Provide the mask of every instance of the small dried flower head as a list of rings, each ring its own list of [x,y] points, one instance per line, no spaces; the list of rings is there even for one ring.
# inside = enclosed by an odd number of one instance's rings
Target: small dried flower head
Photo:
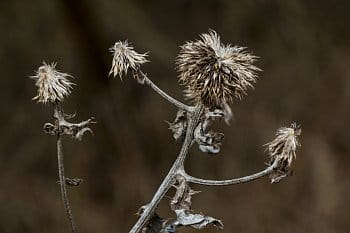
[[[118,75],[121,79],[124,75],[126,75],[129,68],[133,70],[133,71],[137,71],[139,69],[140,65],[145,63],[149,61],[145,58],[147,57],[147,53],[141,54],[136,52],[132,46],[127,42],[129,41],[119,41],[114,44],[114,46],[110,48],[110,50],[113,56],[112,65],[109,75],[113,74],[114,78]]]
[[[64,97],[68,96],[72,90],[72,85],[75,85],[67,78],[72,78],[72,76],[68,74],[59,72],[55,68],[57,63],[46,64],[48,63],[43,62],[43,65],[38,68],[38,70],[34,76],[30,77],[35,80],[35,84],[38,88],[37,95],[32,100],[37,100],[38,104],[40,102],[45,104],[49,102],[63,101]]]
[[[297,146],[300,146],[300,144],[297,137],[301,134],[301,130],[300,125],[296,124],[297,123],[292,123],[290,127],[282,127],[277,130],[276,135],[277,137],[272,141],[266,144],[265,145],[268,152],[270,156],[272,161],[279,160],[279,170],[286,172],[290,166],[292,162],[293,158],[296,158],[296,152]]]
[[[222,44],[219,35],[211,29],[208,33],[200,35],[200,39],[196,41],[190,41],[181,46],[180,52],[177,58],[176,62],[179,73],[180,83],[188,88],[185,92],[186,97],[196,102],[201,102],[207,106],[220,106],[222,102],[231,102],[235,99],[240,99],[247,93],[248,87],[252,89],[257,77],[256,72],[261,70],[252,64],[258,58],[250,54],[243,47],[227,45]]]

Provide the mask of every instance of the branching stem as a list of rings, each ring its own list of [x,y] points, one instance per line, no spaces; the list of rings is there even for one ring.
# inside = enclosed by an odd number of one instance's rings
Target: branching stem
[[[71,230],[72,233],[76,233],[77,229],[72,212],[70,204],[68,197],[66,183],[64,164],[64,159],[62,141],[62,137],[59,132],[57,138],[57,152],[58,164],[59,178],[59,182],[61,194],[62,201],[70,224]],[[58,124],[63,119],[64,119],[63,113],[58,103],[56,103],[55,106],[55,116],[57,119]]]
[[[156,192],[151,201],[144,210],[136,223],[130,231],[130,233],[138,233],[149,221],[158,205],[166,193],[173,184],[176,176],[177,176],[180,170],[183,170],[183,165],[187,155],[192,142],[193,138],[194,131],[200,119],[203,109],[203,105],[197,105],[193,113],[190,118],[187,130],[186,131],[186,136],[183,143],[181,150],[177,158],[172,167]]]
[[[142,76],[144,83],[151,87],[151,88],[165,99],[169,102],[176,106],[180,109],[182,109],[188,112],[192,112],[194,111],[194,107],[193,106],[189,106],[181,102],[170,96],[161,89],[148,78],[147,75],[140,70],[139,69],[139,74]]]

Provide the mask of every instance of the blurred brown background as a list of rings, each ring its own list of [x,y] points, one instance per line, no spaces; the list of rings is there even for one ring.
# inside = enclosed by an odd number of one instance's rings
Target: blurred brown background
[[[80,233],[127,232],[136,220],[135,212],[150,199],[176,157],[181,145],[174,142],[165,120],[172,121],[177,111],[148,88],[139,85],[129,77],[122,82],[118,79],[107,79],[112,57],[108,50],[116,40],[129,39],[139,52],[150,51],[150,63],[143,67],[151,79],[176,98],[182,99],[182,89],[178,84],[173,62],[184,41],[197,39],[199,34],[215,28],[224,42],[245,46],[261,58],[257,64],[263,71],[254,91],[250,91],[248,97],[232,105],[235,117],[230,126],[219,124],[226,137],[220,154],[212,157],[199,152],[194,146],[186,167],[192,174],[207,178],[229,178],[249,174],[263,168],[267,158],[262,145],[272,139],[277,128],[295,121],[302,125],[301,147],[294,165],[294,175],[275,185],[270,185],[267,178],[252,183],[226,187],[193,187],[203,191],[194,198],[193,209],[222,219],[225,225],[223,232],[263,233],[348,232],[350,227],[350,181],[349,177],[350,159],[350,91],[349,64],[350,58],[349,1],[304,1],[300,0],[274,1],[263,0],[177,1],[125,1],[102,0],[98,1],[42,0],[23,1],[15,0],[0,2],[0,50],[1,94],[0,197],[0,233],[31,232],[70,232],[59,194],[55,138],[43,133],[42,124],[52,120],[52,107],[35,104],[31,99],[36,91],[33,81],[28,78],[45,61],[58,63],[58,70],[74,75],[76,84],[72,95],[64,104],[66,112],[77,112],[76,122],[95,115],[98,122],[93,128],[96,136],[87,135],[81,143],[68,138],[64,141],[66,172],[68,177],[80,177],[85,180],[79,188],[69,188],[69,194]],[[164,199],[159,212],[166,217],[172,216]],[[215,228],[210,227],[200,232],[216,232]],[[193,229],[180,229],[180,232],[198,232]]]

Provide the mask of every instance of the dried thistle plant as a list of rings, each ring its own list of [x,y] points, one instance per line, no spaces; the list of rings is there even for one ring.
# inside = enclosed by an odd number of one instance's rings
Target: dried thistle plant
[[[61,102],[71,93],[73,84],[68,80],[73,76],[59,72],[55,69],[56,63],[49,65],[45,62],[39,68],[35,75],[30,77],[35,80],[35,84],[38,88],[37,96],[32,99],[36,100],[40,103],[51,103],[54,107],[54,113],[55,123],[44,123],[44,131],[49,134],[57,136],[57,152],[58,166],[59,180],[58,182],[60,186],[61,196],[66,213],[70,224],[71,232],[76,233],[77,229],[72,212],[70,203],[68,198],[67,185],[72,186],[78,186],[83,180],[79,178],[67,178],[65,175],[64,160],[62,138],[63,135],[68,135],[76,139],[81,140],[85,132],[92,132],[88,126],[94,122],[94,118],[91,118],[85,121],[78,123],[71,123],[66,120],[73,118],[75,114],[71,115],[65,114],[61,105]]]
[[[210,180],[194,177],[188,174],[184,167],[185,161],[191,146],[196,143],[201,151],[211,154],[219,153],[224,137],[222,133],[210,130],[212,122],[223,119],[227,124],[233,114],[228,104],[243,97],[256,81],[258,68],[252,64],[257,58],[249,53],[242,47],[222,44],[219,35],[211,29],[209,33],[201,34],[200,40],[187,42],[181,47],[180,52],[176,60],[177,69],[180,73],[180,83],[186,87],[185,96],[193,100],[194,106],[189,106],[173,98],[153,83],[141,69],[141,65],[146,62],[145,55],[137,53],[133,48],[124,42],[117,42],[112,49],[113,55],[111,74],[121,77],[130,70],[139,83],[149,86],[169,102],[176,106],[178,110],[175,120],[169,124],[169,128],[172,132],[175,139],[182,142],[182,147],[175,161],[150,202],[139,209],[139,218],[129,233],[173,233],[183,226],[201,229],[211,223],[219,229],[223,228],[223,223],[218,219],[194,212],[191,207],[192,203],[192,196],[197,193],[190,188],[190,183],[212,186],[238,184],[252,181],[265,176],[270,176],[272,183],[278,182],[289,174],[291,163],[296,153],[296,149],[299,144],[297,138],[301,132],[300,127],[293,123],[290,127],[279,128],[276,139],[266,145],[271,159],[269,166],[261,171],[251,175],[227,180]],[[173,186],[176,190],[175,195],[170,201],[170,207],[175,213],[176,219],[162,218],[156,212],[156,208],[165,195]]]
[[[301,134],[301,130],[300,125],[295,123],[291,123],[290,127],[282,127],[277,130],[276,135],[277,137],[272,141],[266,144],[265,145],[271,159],[272,164],[275,160],[278,165],[276,168],[276,172],[270,175],[271,181],[272,183],[277,182],[288,174],[291,166],[292,160],[296,158],[296,149],[300,144],[297,137]]]
[[[219,106],[224,102],[231,102],[235,99],[240,99],[247,94],[247,90],[252,87],[256,80],[257,76],[256,72],[261,70],[252,64],[258,58],[249,53],[242,47],[237,46],[225,45],[221,42],[220,37],[215,31],[211,30],[209,32],[201,35],[200,40],[187,42],[182,46],[176,61],[177,69],[179,72],[180,82],[187,88],[186,93],[187,98],[191,99],[196,103],[202,103],[207,106]]]
[[[48,64],[43,61],[43,65],[39,67],[39,68],[35,75],[30,77],[36,81],[35,84],[38,88],[38,93],[33,99],[40,103],[40,102],[45,104],[50,102],[53,103],[57,101],[63,101],[64,97],[67,97],[71,93],[72,87],[74,84],[68,79],[73,77],[68,74],[62,73],[55,69],[57,63]]]
[[[145,58],[147,57],[147,53],[141,54],[137,53],[129,43],[128,41],[120,41],[115,43],[113,47],[109,48],[113,56],[112,65],[112,67],[109,73],[109,75],[113,75],[114,77],[118,76],[121,78],[125,75],[126,75],[129,68],[135,72],[139,69],[140,65],[144,64],[145,63],[149,61]]]

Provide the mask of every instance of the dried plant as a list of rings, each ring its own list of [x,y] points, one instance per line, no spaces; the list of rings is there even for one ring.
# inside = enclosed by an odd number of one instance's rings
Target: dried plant
[[[122,42],[120,41],[115,43],[115,44],[110,50],[113,55],[112,66],[111,71],[110,69],[109,75],[113,74],[114,77],[118,76],[121,78],[125,75],[126,75],[129,68],[135,72],[139,69],[140,65],[144,64],[145,63],[149,61],[146,59],[147,53],[143,54],[140,54],[134,51],[133,47],[129,45],[128,41],[124,41]]]
[[[66,213],[70,224],[71,230],[74,233],[78,231],[75,223],[67,193],[67,185],[74,186],[78,186],[83,180],[79,178],[67,178],[65,174],[62,139],[62,135],[68,135],[76,139],[81,140],[85,132],[92,132],[88,126],[94,122],[94,118],[91,118],[85,121],[78,123],[71,123],[66,120],[73,118],[75,115],[65,114],[61,105],[61,103],[65,97],[68,97],[71,92],[73,83],[70,82],[68,78],[73,77],[67,74],[59,72],[55,69],[56,63],[49,65],[45,62],[39,68],[35,75],[30,77],[35,80],[35,84],[38,88],[38,93],[33,99],[41,103],[51,103],[54,108],[54,113],[55,123],[44,123],[44,131],[49,134],[57,136],[57,152],[58,166],[59,180],[58,182],[60,186],[61,196]]]
[[[202,103],[206,106],[221,106],[222,102],[228,102],[234,99],[241,99],[243,95],[247,94],[248,88],[253,88],[253,85],[256,81],[256,72],[261,70],[252,64],[257,58],[246,51],[243,47],[227,45],[222,44],[219,36],[213,29],[209,33],[200,35],[201,40],[186,42],[181,48],[180,52],[176,61],[177,69],[180,73],[180,82],[187,88],[186,92],[186,96],[191,99],[196,103]]]
[[[44,62],[42,66],[40,66],[35,76],[31,76],[32,79],[36,80],[35,84],[38,88],[38,93],[33,99],[40,103],[40,102],[45,104],[50,102],[53,103],[57,101],[63,101],[64,97],[68,96],[71,92],[73,83],[68,79],[73,76],[63,73],[59,72],[55,69],[56,63],[49,65]]]
[[[181,48],[176,63],[179,73],[180,83],[186,87],[185,96],[193,100],[194,106],[189,106],[175,99],[167,94],[152,82],[141,70],[141,65],[146,62],[146,54],[139,54],[126,42],[117,42],[111,50],[113,54],[112,68],[110,74],[122,77],[130,70],[137,81],[141,84],[149,86],[164,98],[179,109],[174,122],[169,123],[169,128],[172,132],[175,139],[182,142],[182,147],[177,158],[150,202],[139,209],[139,218],[129,233],[136,233],[141,231],[145,233],[169,233],[176,232],[182,226],[200,229],[210,224],[223,229],[223,223],[218,219],[194,212],[191,207],[192,201],[192,196],[198,193],[190,188],[189,183],[212,186],[221,185],[232,185],[252,181],[265,176],[270,176],[271,182],[275,183],[288,176],[293,158],[295,157],[296,149],[299,144],[297,138],[301,132],[300,126],[293,124],[289,127],[280,128],[276,133],[277,137],[271,142],[266,144],[270,159],[268,167],[252,175],[226,180],[206,180],[189,175],[185,169],[184,164],[191,145],[197,143],[201,151],[208,153],[218,153],[224,137],[222,133],[209,130],[212,123],[217,120],[224,119],[227,123],[232,115],[229,105],[233,100],[242,98],[256,81],[258,68],[252,64],[257,58],[241,47],[222,44],[219,35],[213,30],[201,35],[199,40],[185,43]],[[170,206],[176,215],[176,219],[162,218],[156,212],[156,208],[165,195],[173,186],[176,190],[175,195],[170,201]]]

